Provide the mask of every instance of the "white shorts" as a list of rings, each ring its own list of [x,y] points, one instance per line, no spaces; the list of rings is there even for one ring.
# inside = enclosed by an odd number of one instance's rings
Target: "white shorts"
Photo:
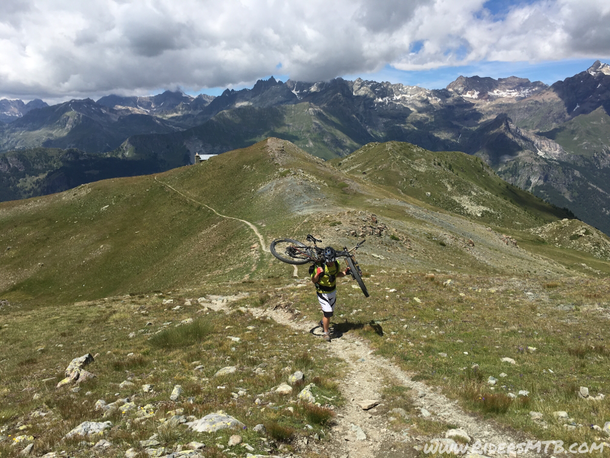
[[[334,313],[334,308],[336,301],[336,290],[328,293],[320,292],[318,290],[317,295],[318,299],[323,312],[330,313]]]

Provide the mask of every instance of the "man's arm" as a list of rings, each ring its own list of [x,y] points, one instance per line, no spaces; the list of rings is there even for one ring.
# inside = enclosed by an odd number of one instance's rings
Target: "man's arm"
[[[316,269],[316,273],[312,278],[312,282],[314,283],[318,283],[321,275],[323,274],[324,270],[322,267],[317,267]]]

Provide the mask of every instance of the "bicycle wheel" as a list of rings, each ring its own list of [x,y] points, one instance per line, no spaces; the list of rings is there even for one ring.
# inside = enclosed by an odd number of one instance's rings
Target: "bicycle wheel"
[[[305,250],[307,246],[300,242],[295,240],[286,238],[287,239],[277,239],[272,242],[270,246],[270,252],[278,259],[283,262],[296,265],[306,264],[312,260],[306,255]]]
[[[351,276],[356,280],[360,287],[365,297],[369,297],[368,291],[361,277],[361,273],[359,267],[355,261],[351,257],[347,257],[346,260],[349,267]]]

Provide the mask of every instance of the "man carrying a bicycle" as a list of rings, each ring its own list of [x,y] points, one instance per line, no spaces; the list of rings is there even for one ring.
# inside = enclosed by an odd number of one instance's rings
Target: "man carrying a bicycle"
[[[331,338],[329,329],[330,323],[330,319],[333,315],[336,298],[336,277],[343,277],[349,273],[349,266],[341,272],[339,263],[336,259],[336,251],[331,247],[324,248],[324,260],[313,264],[309,270],[312,281],[315,285],[318,299],[324,316],[320,322],[323,328],[325,340],[330,342]]]

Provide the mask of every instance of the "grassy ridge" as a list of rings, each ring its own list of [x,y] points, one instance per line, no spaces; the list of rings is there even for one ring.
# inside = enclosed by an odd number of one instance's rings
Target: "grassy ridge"
[[[125,292],[168,288],[186,284],[193,277],[213,276],[219,269],[221,257],[244,252],[247,244],[252,241],[241,224],[227,220],[222,220],[207,210],[200,210],[150,177],[105,181],[83,186],[63,194],[21,203],[4,203],[0,221],[3,250],[2,259],[3,270],[12,274],[3,278],[3,297],[12,301],[63,302],[107,296]],[[251,265],[236,267],[236,275],[247,273]],[[215,226],[216,231],[206,236],[206,231]]]
[[[175,169],[158,175],[108,180],[84,185],[65,193],[30,200],[0,204],[0,262],[5,274],[0,280],[0,296],[10,301],[36,304],[65,303],[133,292],[174,289],[209,281],[219,282],[284,274],[286,266],[279,265],[259,249],[257,236],[237,217],[255,224],[269,243],[274,237],[300,237],[315,231],[329,242],[341,246],[354,244],[346,229],[363,224],[354,212],[376,213],[391,225],[385,236],[370,242],[363,254],[365,263],[379,264],[383,258],[372,254],[395,250],[395,262],[405,266],[415,261],[429,267],[436,259],[448,268],[463,255],[463,268],[477,270],[489,268],[489,262],[468,251],[468,238],[477,238],[482,223],[516,231],[557,219],[562,214],[531,196],[505,184],[478,159],[458,153],[432,153],[407,144],[391,143],[366,147],[340,163],[326,163],[281,140],[271,139],[245,149],[229,152],[198,165]],[[449,219],[440,213],[427,223],[404,212],[405,203],[456,214]],[[481,239],[481,250],[488,244],[489,256],[495,256],[498,241],[490,234]],[[505,251],[504,255],[522,257],[522,252]],[[211,208],[230,218],[221,218]]]
[[[554,207],[529,193],[508,184],[496,175],[487,164],[478,158],[458,152],[430,152],[416,146],[405,143],[390,142],[381,144],[369,144],[346,158],[332,161],[339,169],[368,181],[381,185],[393,192],[412,197],[425,204],[469,217],[473,217],[481,223],[507,228],[523,228],[535,226],[569,216],[568,212]]]

